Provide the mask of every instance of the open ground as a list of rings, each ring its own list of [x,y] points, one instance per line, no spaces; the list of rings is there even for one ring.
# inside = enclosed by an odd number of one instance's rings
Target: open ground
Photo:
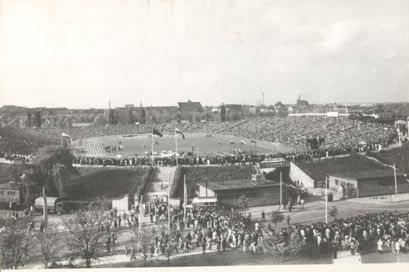
[[[257,143],[252,143],[250,139],[245,139],[233,136],[194,134],[186,134],[184,140],[179,135],[177,141],[179,153],[184,152],[184,153],[191,152],[195,155],[222,154],[233,154],[235,149],[251,153],[262,153],[275,154],[283,152],[288,152],[294,150],[294,148],[278,143],[274,143],[263,141],[257,141]],[[125,157],[136,156],[143,156],[152,151],[152,144],[151,135],[122,135],[97,137],[79,140],[73,142],[73,146],[83,148],[85,152],[83,156],[91,156],[98,157],[107,156],[112,157],[120,155]],[[160,154],[162,152],[175,152],[175,135],[163,135],[163,137],[154,136],[153,145],[154,153]],[[122,151],[112,152],[107,155],[104,151],[103,146],[119,146],[120,144],[124,147]],[[244,144],[240,143],[244,140]]]

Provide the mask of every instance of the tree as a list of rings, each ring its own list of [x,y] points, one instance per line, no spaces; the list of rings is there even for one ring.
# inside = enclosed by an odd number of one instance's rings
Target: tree
[[[246,209],[248,206],[248,200],[247,198],[244,194],[240,196],[238,200],[238,204],[241,209]]]
[[[80,210],[71,216],[63,218],[63,225],[67,230],[70,237],[67,241],[67,245],[75,255],[80,256],[85,260],[87,269],[91,267],[91,260],[96,259],[100,256],[103,249],[104,249],[107,233],[101,231],[101,227],[107,223],[110,215],[107,213],[108,207],[108,202],[105,200],[98,200],[93,202],[92,202],[84,209]]]
[[[41,123],[42,125],[41,118],[41,112],[39,111],[38,110],[35,114],[35,125],[37,128],[41,128]]]
[[[338,214],[338,210],[337,206],[331,206],[329,213],[331,217],[333,217],[335,220]]]
[[[280,233],[275,232],[264,238],[262,242],[263,252],[270,252],[281,257],[284,260],[290,257],[294,257],[299,255],[307,246],[303,238],[297,231],[292,228],[287,228],[287,235],[283,235]]]
[[[150,255],[151,247],[154,246],[154,239],[157,234],[157,230],[153,227],[147,226],[142,226],[140,227],[136,226],[133,228],[134,236],[134,243],[136,243],[136,254],[140,256],[143,259],[144,263],[144,268],[146,265]]]
[[[104,116],[103,114],[98,114],[98,116],[97,114],[93,120],[93,124],[96,126],[102,126],[106,124],[107,122],[107,121]]]
[[[278,211],[274,211],[272,214],[272,222],[275,226],[276,227],[278,226],[276,225],[284,220],[284,215]]]
[[[24,266],[23,261],[29,259],[29,249],[32,243],[32,239],[28,230],[29,222],[28,218],[20,218],[16,219],[11,218],[5,219],[0,223],[0,253],[1,261],[0,263],[8,269],[17,269],[18,266]]]
[[[65,184],[62,180],[61,176],[67,176],[71,173],[73,174],[78,173],[76,169],[72,166],[72,162],[74,158],[70,150],[60,147],[53,147],[46,150],[46,155],[37,163],[40,167],[41,174],[44,176],[44,180],[41,186],[45,186],[48,192],[53,193],[58,193],[59,196],[64,197],[65,195]]]
[[[44,232],[36,232],[34,236],[37,243],[39,247],[41,255],[41,261],[43,262],[45,269],[47,269],[49,264],[57,260],[59,251],[60,251],[59,238],[58,234],[55,228],[49,225],[48,225]]]
[[[163,224],[160,227],[159,231],[162,238],[164,238],[167,245],[166,255],[167,259],[167,264],[169,267],[170,263],[170,256],[172,251],[173,253],[173,250],[177,249],[177,244],[174,238],[176,234],[175,230]]]

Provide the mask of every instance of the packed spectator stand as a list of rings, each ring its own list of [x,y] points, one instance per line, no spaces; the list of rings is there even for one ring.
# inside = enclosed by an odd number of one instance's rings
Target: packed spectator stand
[[[380,124],[343,118],[306,117],[293,118],[261,118],[222,122],[194,122],[177,124],[178,128],[185,133],[213,135],[230,135],[250,139],[281,143],[293,148],[274,154],[257,155],[253,154],[233,154],[229,156],[222,157],[215,155],[211,155],[204,157],[199,157],[199,162],[194,157],[179,157],[179,164],[189,165],[208,164],[215,164],[248,162],[256,162],[268,157],[281,158],[288,160],[319,158],[347,154],[353,151],[358,152],[377,150],[397,141],[397,134],[393,127]],[[74,140],[107,135],[119,135],[128,136],[144,134],[151,134],[152,124],[139,124],[137,125],[122,125],[95,127],[59,129],[25,129],[12,131],[5,135],[3,127],[0,142],[0,157],[5,157],[5,153],[10,154],[30,155],[35,153],[39,147],[49,143],[58,144],[62,133],[68,133]],[[145,154],[131,158],[113,158],[113,156],[100,156],[91,158],[79,155],[74,163],[87,164],[126,166],[147,165],[149,160]],[[325,141],[318,150],[309,150],[307,146],[307,140],[316,137],[320,137]],[[163,124],[157,124],[156,128],[161,128],[162,134],[173,134],[175,124],[168,122]],[[175,165],[175,158],[155,158],[156,164],[169,165]],[[111,154],[115,147],[105,147],[105,151]]]

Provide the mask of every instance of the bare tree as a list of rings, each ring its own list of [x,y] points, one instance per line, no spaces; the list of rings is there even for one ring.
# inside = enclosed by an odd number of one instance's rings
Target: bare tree
[[[29,220],[26,218],[12,219],[14,218],[3,219],[0,225],[0,250],[1,264],[7,268],[5,269],[17,269],[18,266],[24,266],[23,261],[29,259],[29,249],[32,243],[32,240],[29,231]]]
[[[177,249],[177,243],[174,238],[176,233],[174,229],[170,228],[170,226],[167,226],[163,224],[160,227],[159,231],[162,238],[164,238],[167,245],[166,252],[167,261],[168,267],[170,264],[170,257],[172,252]]]
[[[134,243],[136,243],[136,252],[134,252],[134,254],[139,256],[143,259],[144,263],[144,267],[145,267],[150,256],[151,247],[155,247],[155,237],[158,233],[156,229],[153,227],[143,225],[140,227],[135,227],[133,228],[134,236]]]
[[[274,211],[272,214],[272,222],[275,226],[276,227],[278,226],[276,225],[284,220],[284,218],[283,214],[278,211]]]
[[[288,229],[289,231],[288,235],[284,236],[276,232],[269,236],[264,238],[262,243],[263,251],[266,252],[270,252],[281,257],[283,261],[284,260],[292,256],[296,256],[300,254],[302,250],[306,248],[306,243],[298,232],[292,229]]]
[[[34,234],[35,240],[38,244],[40,250],[41,256],[41,260],[43,263],[46,270],[48,268],[49,264],[57,260],[59,255],[60,247],[59,243],[60,239],[58,235],[57,230],[52,226],[48,225],[46,229],[43,232],[39,231]]]
[[[90,203],[85,209],[82,209],[70,217],[63,218],[63,223],[70,236],[67,240],[67,244],[74,254],[83,258],[86,262],[86,268],[91,268],[91,259],[97,259],[101,254],[104,248],[105,242],[108,234],[101,231],[101,226],[108,222],[109,216],[107,211],[108,209],[107,201],[101,200]]]
[[[337,206],[331,206],[329,213],[331,217],[335,218],[333,219],[335,220],[338,214],[338,210]]]

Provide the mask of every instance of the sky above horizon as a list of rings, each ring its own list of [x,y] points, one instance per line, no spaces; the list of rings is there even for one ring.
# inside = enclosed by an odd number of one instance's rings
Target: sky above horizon
[[[234,0],[69,0],[0,0],[0,106],[7,105],[82,108],[107,108],[109,99],[114,108],[127,104],[160,105],[174,105],[180,101],[199,101],[204,105],[217,105],[224,103],[256,104],[264,96],[267,105],[278,102],[295,103],[299,95],[313,103],[409,102],[409,1],[403,0]]]

